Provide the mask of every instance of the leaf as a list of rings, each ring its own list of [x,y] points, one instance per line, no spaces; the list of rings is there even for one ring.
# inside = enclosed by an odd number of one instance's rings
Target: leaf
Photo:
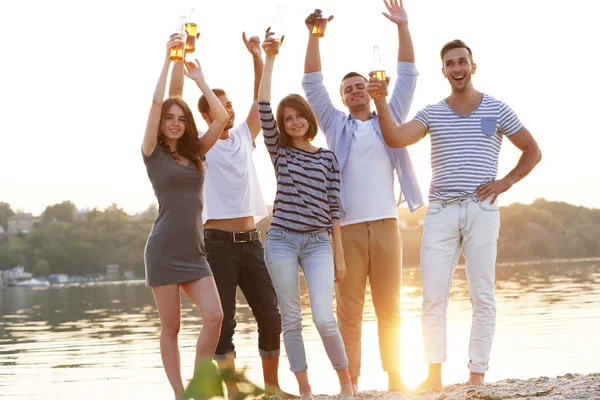
[[[212,362],[211,360],[203,360],[198,366],[191,381],[189,383],[184,394],[184,399],[201,399],[224,396],[222,378],[216,366]]]

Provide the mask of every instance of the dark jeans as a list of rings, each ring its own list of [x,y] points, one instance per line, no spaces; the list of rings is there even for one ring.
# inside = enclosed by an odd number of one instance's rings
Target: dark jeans
[[[236,290],[239,286],[253,314],[258,326],[258,345],[261,358],[277,358],[280,354],[281,316],[279,311],[276,293],[264,261],[264,250],[260,240],[250,242],[234,243],[228,238],[229,233],[214,229],[205,229],[205,248],[219,293],[224,316],[219,340],[215,354],[215,360],[222,360],[235,358],[235,347],[233,343],[233,337],[236,325]]]

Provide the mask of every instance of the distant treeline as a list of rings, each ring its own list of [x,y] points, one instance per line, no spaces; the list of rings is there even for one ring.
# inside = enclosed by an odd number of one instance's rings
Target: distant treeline
[[[122,271],[133,271],[137,277],[144,277],[143,250],[157,210],[153,204],[144,212],[131,217],[114,204],[103,211],[95,209],[85,213],[75,213],[76,207],[69,201],[47,207],[27,234],[0,234],[0,271],[21,265],[36,275],[46,275],[54,273],[65,273],[71,275],[83,275],[89,273],[105,273],[106,264],[118,264]],[[501,208],[501,227],[499,244],[498,261],[518,261],[546,259],[600,257],[600,209],[592,209],[538,199],[531,205],[516,204]],[[422,222],[426,213],[425,207],[412,214],[402,207],[399,211],[400,220],[405,221],[406,227],[402,229],[404,265],[415,266],[419,264],[422,229]],[[0,224],[7,230],[7,219],[14,214],[8,204],[0,202]],[[257,225],[264,235],[270,221],[268,216]]]

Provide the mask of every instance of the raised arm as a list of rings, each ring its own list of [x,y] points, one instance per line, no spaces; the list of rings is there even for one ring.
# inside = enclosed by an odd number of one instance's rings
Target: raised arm
[[[410,33],[408,26],[408,17],[401,0],[384,0],[384,4],[389,13],[381,13],[390,21],[397,25],[398,33],[398,51],[397,78],[391,95],[388,104],[392,114],[397,123],[402,123],[406,121],[415,92],[418,73],[414,64],[414,50]]]
[[[509,136],[509,139],[522,153],[517,164],[504,178],[490,182],[481,186],[477,189],[476,194],[479,200],[484,200],[492,195],[492,205],[501,193],[505,192],[511,188],[516,183],[528,175],[541,160],[541,151],[537,143],[529,131],[523,126],[515,133]]]
[[[175,35],[170,38],[166,46],[167,48],[163,65],[153,96],[142,145],[142,151],[145,156],[150,156],[157,144],[162,105],[166,88],[166,84],[169,68],[171,61],[169,56],[170,48],[179,44],[184,40],[179,36]]]
[[[251,134],[253,142],[261,130],[260,116],[258,110],[258,93],[264,66],[260,45],[260,40],[257,36],[251,37],[248,41],[244,31],[242,38],[247,49],[251,55],[253,60],[254,76],[253,102],[246,120]]]
[[[185,75],[189,78],[195,81],[197,85],[208,102],[209,106],[215,117],[215,119],[208,128],[205,134],[199,138],[202,154],[205,155],[212,147],[216,142],[224,129],[229,118],[228,114],[221,102],[211,89],[206,82],[198,60],[196,58],[195,63],[191,62],[185,62]]]
[[[269,49],[277,45],[276,41],[272,37],[273,33],[271,32],[269,27],[266,32],[265,40],[263,42],[262,46],[265,51],[265,61],[263,70],[259,85],[258,98],[260,100],[267,101],[271,101],[271,88],[273,68],[276,55],[272,52],[269,52]]]
[[[367,89],[369,94],[374,100],[378,115],[380,128],[385,142],[389,147],[396,148],[406,147],[416,143],[422,139],[427,134],[427,130],[421,122],[414,120],[404,123],[398,126],[394,119],[386,102],[387,88],[387,82],[377,78],[371,73]]]
[[[183,94],[184,80],[184,63],[175,63],[172,69],[169,88],[169,97],[177,97],[181,98]],[[197,40],[200,36],[199,32],[196,35]],[[170,37],[176,36],[175,34]]]
[[[305,60],[305,64],[304,73],[310,73],[322,71],[321,64],[319,41],[320,38],[312,34],[313,29],[317,19],[323,17],[320,9],[314,9],[316,10],[305,19],[305,23],[308,29],[309,35]],[[332,20],[334,16],[329,16],[328,21]]]
[[[272,164],[276,164],[279,148],[279,134],[274,116],[270,105],[272,76],[273,68],[276,55],[269,52],[269,48],[276,45],[275,40],[271,38],[272,34],[269,27],[267,30],[265,39],[262,45],[266,53],[265,62],[258,95],[259,101],[259,109],[264,141],[271,158]]]
[[[398,62],[405,62],[414,63],[415,59],[414,53],[414,49],[411,36],[408,27],[408,19],[406,11],[403,6],[402,0],[383,0],[386,7],[389,13],[381,13],[387,18],[396,24],[398,29],[398,39],[399,43],[398,54]]]
[[[339,131],[336,129],[331,129],[337,121],[343,120],[345,113],[335,108],[323,83],[323,76],[321,72],[321,62],[319,46],[319,42],[320,38],[312,35],[312,30],[317,18],[321,17],[321,11],[317,9],[305,19],[305,23],[309,32],[308,44],[305,59],[305,73],[302,80],[302,85],[307,99],[317,118],[319,124],[328,141]],[[329,16],[328,21],[332,20],[334,16]]]
[[[174,64],[172,69],[169,87],[169,97],[177,97],[182,98],[184,83],[184,62],[178,62]]]

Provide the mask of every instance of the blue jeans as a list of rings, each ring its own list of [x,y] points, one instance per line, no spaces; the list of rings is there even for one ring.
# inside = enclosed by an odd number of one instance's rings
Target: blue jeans
[[[421,256],[421,272],[423,289],[422,325],[425,350],[425,359],[428,364],[437,364],[446,361],[447,337],[446,331],[447,309],[453,277],[461,249],[465,257],[470,299],[473,310],[472,324],[469,348],[469,370],[475,373],[485,373],[488,368],[496,322],[496,309],[494,292],[495,282],[495,271],[500,221],[498,201],[490,205],[491,198],[481,201],[471,197],[464,197],[455,201],[431,201],[425,218]]]
[[[272,227],[267,233],[265,248],[265,260],[276,290],[281,310],[284,343],[292,373],[300,372],[307,369],[306,355],[302,337],[302,319],[298,275],[298,264],[302,269],[307,283],[313,320],[321,338],[328,356],[335,370],[340,370],[349,366],[342,338],[333,314],[334,268],[332,247],[328,232],[324,231],[312,233],[299,233]]]

